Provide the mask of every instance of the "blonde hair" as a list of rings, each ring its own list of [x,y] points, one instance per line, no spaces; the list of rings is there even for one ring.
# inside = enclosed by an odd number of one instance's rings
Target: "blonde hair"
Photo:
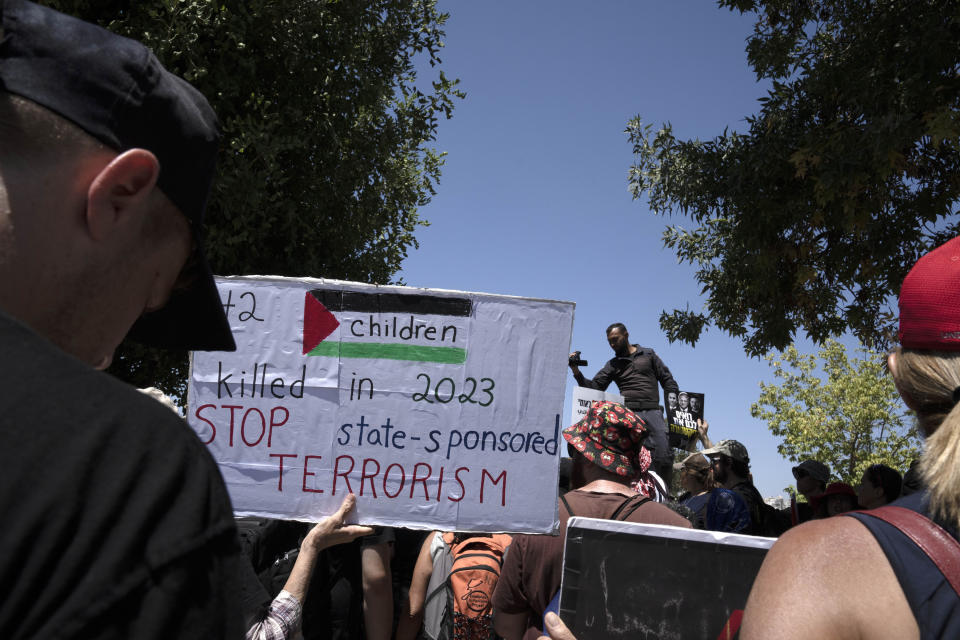
[[[954,390],[960,387],[960,352],[928,351],[897,349],[893,377],[898,389],[908,398],[917,415],[919,427],[927,439],[925,451],[921,459],[920,471],[930,496],[930,504],[933,514],[955,527],[960,526],[960,404],[953,401]]]

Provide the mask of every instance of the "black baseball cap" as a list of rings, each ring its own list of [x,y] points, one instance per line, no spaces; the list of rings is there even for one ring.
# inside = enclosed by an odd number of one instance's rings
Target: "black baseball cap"
[[[131,330],[130,337],[149,345],[200,350],[235,350],[235,344],[203,247],[203,218],[214,173],[219,135],[217,118],[204,96],[187,82],[167,71],[149,49],[140,43],[26,0],[0,0],[2,32],[0,36],[0,90],[26,98],[70,121],[107,146],[120,152],[134,148],[148,149],[160,160],[159,187],[190,221],[196,246],[192,262],[192,279],[188,286],[174,293],[163,309],[143,315]]]

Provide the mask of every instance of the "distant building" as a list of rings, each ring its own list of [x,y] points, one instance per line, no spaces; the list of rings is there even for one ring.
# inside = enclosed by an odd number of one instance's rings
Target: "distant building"
[[[789,505],[789,500],[780,495],[774,497],[770,497],[764,498],[764,502],[769,505],[779,510],[786,509]]]

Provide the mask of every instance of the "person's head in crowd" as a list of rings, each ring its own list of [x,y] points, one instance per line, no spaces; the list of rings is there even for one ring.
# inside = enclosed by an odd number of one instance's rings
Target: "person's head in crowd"
[[[902,482],[902,478],[899,472],[888,466],[881,464],[874,464],[865,469],[860,482],[856,490],[859,505],[864,509],[872,509],[892,502],[900,497]]]
[[[812,498],[811,503],[816,518],[825,518],[858,509],[857,493],[849,484],[841,482],[835,482],[828,485],[823,493]]]
[[[681,462],[674,464],[674,471],[680,473],[680,485],[684,491],[688,492],[692,495],[698,495],[715,487],[712,465],[710,461],[700,453],[692,453]]]
[[[643,421],[632,411],[620,404],[607,401],[593,401],[586,416],[563,431],[573,463],[571,474],[571,488],[576,489],[598,479],[605,479],[627,485],[647,469],[642,468],[643,452],[646,452],[647,468],[650,462],[650,454],[642,445],[647,433]]]
[[[201,349],[234,349],[234,343],[202,247],[203,216],[214,171],[218,139],[216,118],[205,98],[189,84],[165,70],[145,46],[35,4],[4,2],[3,41],[0,54],[0,308],[83,361],[102,368],[108,365],[115,349],[139,318],[135,336],[150,345]]]
[[[608,343],[617,356],[625,356],[629,354],[630,345],[628,332],[624,324],[619,322],[611,324],[606,331]]]
[[[147,387],[143,388],[138,388],[138,391],[154,399],[171,410],[179,416],[181,415],[181,411],[171,397],[166,394],[161,390],[155,387]]]
[[[688,411],[689,407],[689,395],[685,392],[680,392],[678,398],[679,407],[681,411]]]
[[[816,460],[809,459],[802,461],[799,465],[792,467],[792,472],[796,482],[797,491],[809,501],[815,496],[822,494],[825,490],[830,478],[830,470],[826,465]]]
[[[678,406],[678,395],[675,391],[670,391],[667,395],[667,402],[669,410],[676,410]]]
[[[746,447],[735,440],[730,439],[720,441],[713,447],[700,452],[710,458],[713,466],[715,480],[722,487],[730,488],[743,481],[751,479],[749,464],[749,457]]]
[[[699,413],[700,409],[700,398],[695,395],[689,395],[689,407],[691,412],[695,413]]]
[[[922,491],[924,487],[922,476],[920,472],[920,459],[912,461],[908,470],[903,476],[901,490],[901,497],[910,495]]]
[[[921,477],[930,497],[930,506],[933,514],[955,526],[960,525],[960,439],[960,303],[960,239],[955,238],[922,257],[904,279],[899,299],[900,317],[899,335],[901,346],[892,352],[888,359],[888,368],[906,405],[915,412],[919,429],[926,439],[926,446],[920,464]]]

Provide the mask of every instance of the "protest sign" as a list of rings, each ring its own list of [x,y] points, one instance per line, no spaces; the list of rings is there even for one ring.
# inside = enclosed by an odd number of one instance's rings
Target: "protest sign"
[[[573,389],[572,399],[571,418],[570,425],[575,424],[586,416],[593,401],[610,401],[623,404],[624,400],[623,396],[590,388],[575,386]]]
[[[559,614],[578,640],[630,638],[651,639],[672,639],[734,637],[750,590],[765,556],[776,539],[646,524],[572,517],[567,525]]]
[[[669,442],[672,447],[680,449],[686,449],[690,439],[697,431],[697,420],[703,418],[705,397],[703,393],[680,391],[679,393],[665,392],[665,402]]]
[[[547,532],[556,529],[557,466],[567,358],[573,321],[573,304],[501,296],[307,279],[241,277],[216,280],[238,347],[237,352],[193,352],[188,395],[188,420],[217,460],[238,514],[313,521],[335,510],[347,491],[357,494],[357,520],[371,524],[460,530]]]

